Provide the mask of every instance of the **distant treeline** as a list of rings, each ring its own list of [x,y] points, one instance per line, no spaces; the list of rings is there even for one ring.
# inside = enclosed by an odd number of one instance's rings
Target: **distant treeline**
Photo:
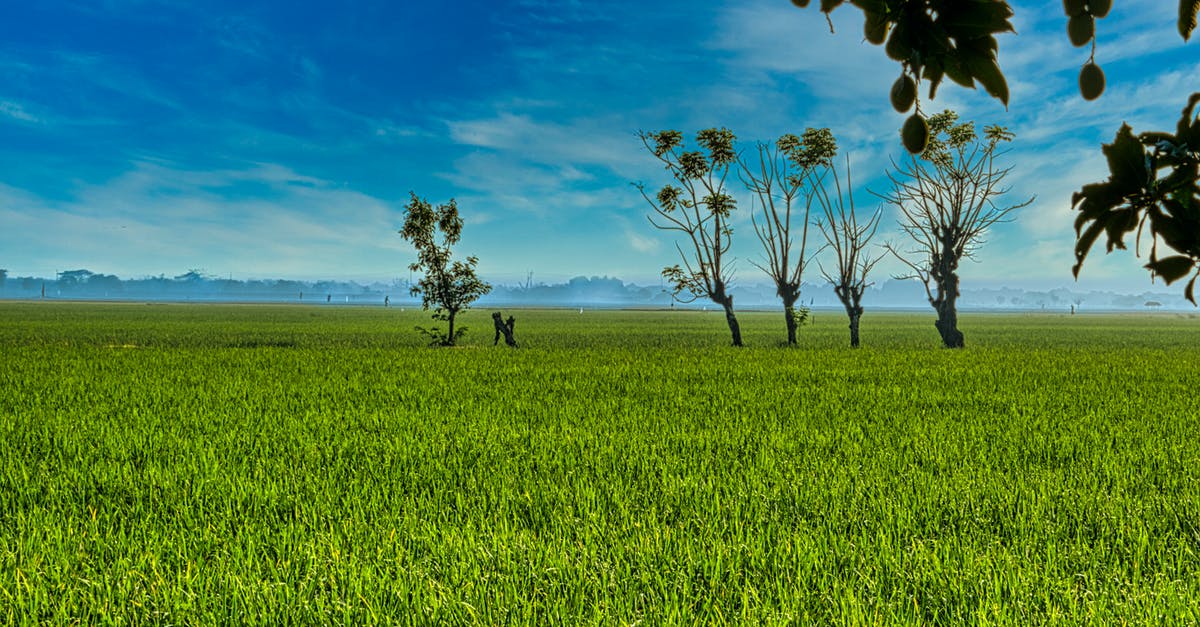
[[[303,281],[280,279],[240,279],[216,277],[195,270],[174,276],[163,275],[129,279],[83,269],[60,272],[53,278],[8,275],[0,270],[0,299],[43,299],[287,302],[375,305],[415,306],[420,300],[410,295],[407,280],[367,283],[348,281]],[[662,286],[641,286],[614,278],[578,276],[560,284],[532,283],[494,286],[493,291],[478,302],[478,306],[505,305],[526,305],[556,307],[596,307],[715,308],[707,303],[682,304],[674,301],[670,292]],[[964,290],[959,304],[970,310],[1028,310],[1069,312],[1073,306],[1078,311],[1179,309],[1197,311],[1177,294],[1144,292],[1136,295],[1094,291],[1075,292],[1062,288],[1046,291],[1033,291],[1011,288]],[[889,280],[868,289],[863,301],[877,308],[903,308],[922,309],[928,307],[921,285],[912,281]],[[762,284],[738,285],[733,292],[740,308],[779,308],[773,286]],[[819,309],[841,307],[830,286],[805,283],[802,290],[801,304]]]
[[[300,281],[280,279],[238,279],[207,276],[195,271],[171,277],[163,275],[128,279],[83,269],[59,272],[55,278],[27,277],[5,277],[0,286],[0,295],[6,298],[110,299],[119,300],[189,300],[264,301],[333,300],[361,302],[390,295],[394,298],[407,298],[407,287],[401,284],[362,284],[344,281]]]
[[[210,276],[195,270],[175,276],[162,275],[128,279],[83,269],[59,272],[55,278],[0,275],[0,297],[15,299],[57,298],[62,299],[262,301],[271,302],[327,302],[364,304],[373,303],[416,304],[418,299],[410,295],[408,280],[397,279],[390,283],[362,283],[351,281],[305,281],[281,279],[239,279]],[[482,303],[524,303],[544,305],[571,306],[585,304],[624,305],[640,304],[670,306],[672,299],[670,294],[659,287],[640,287],[607,277],[576,277],[564,283],[551,285],[530,282],[515,286],[497,286]]]

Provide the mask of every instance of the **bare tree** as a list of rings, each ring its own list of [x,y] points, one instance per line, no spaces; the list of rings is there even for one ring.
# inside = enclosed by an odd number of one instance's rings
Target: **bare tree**
[[[680,302],[691,302],[704,296],[723,308],[734,346],[743,346],[740,328],[733,309],[733,298],[730,292],[733,268],[726,258],[731,243],[732,231],[729,222],[737,201],[725,191],[726,180],[737,159],[733,146],[735,135],[727,129],[710,128],[697,133],[696,141],[705,151],[687,151],[683,149],[682,133],[673,130],[637,133],[645,147],[664,164],[679,186],[667,184],[652,198],[641,183],[634,184],[654,210],[654,215],[648,216],[650,223],[658,229],[683,233],[691,244],[686,249],[676,243],[683,264],[664,268],[662,276],[672,283],[675,295],[688,293]]]
[[[835,263],[831,272],[818,262],[823,277],[831,283],[848,316],[851,346],[856,348],[860,345],[859,326],[863,311],[862,298],[866,288],[870,286],[867,276],[883,255],[871,256],[866,250],[877,230],[882,210],[878,209],[865,222],[859,223],[853,199],[849,160],[847,155],[846,189],[844,194],[835,168],[829,164],[836,194],[831,198],[822,181],[813,189],[823,212],[815,224],[823,235],[827,246],[832,252]]]
[[[808,128],[801,137],[791,134],[782,135],[773,145],[761,141],[756,145],[757,159],[753,162],[744,158],[738,158],[740,179],[756,197],[756,210],[752,215],[752,224],[765,252],[764,263],[750,262],[771,277],[784,307],[788,343],[795,345],[798,322],[795,307],[800,295],[802,277],[806,262],[806,250],[810,211],[814,196],[810,184],[818,167],[829,164],[837,149],[834,137],[828,128],[816,129]],[[801,213],[799,248],[794,247],[792,212]]]
[[[963,259],[972,259],[989,227],[1007,220],[1013,211],[1031,204],[1034,198],[1015,205],[1001,206],[995,200],[1010,191],[1001,184],[1012,168],[997,168],[995,161],[999,144],[1013,140],[1014,134],[1002,126],[985,127],[983,139],[977,136],[973,122],[957,123],[957,113],[948,110],[930,117],[930,144],[919,157],[909,157],[907,166],[893,165],[897,171],[888,175],[893,187],[891,194],[880,196],[900,210],[900,226],[915,245],[909,252],[918,256],[920,261],[910,261],[888,244],[888,249],[914,273],[899,278],[917,278],[924,284],[928,299],[938,316],[935,325],[946,348],[962,348],[965,339],[957,324],[956,302],[959,295],[958,266]]]

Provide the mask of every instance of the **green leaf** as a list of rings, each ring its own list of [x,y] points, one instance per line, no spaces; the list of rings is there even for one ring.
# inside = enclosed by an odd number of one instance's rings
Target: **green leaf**
[[[973,89],[975,86],[972,77],[972,73],[963,62],[962,55],[956,56],[947,56],[944,63],[945,73],[950,79],[962,86]]]
[[[953,38],[961,40],[970,40],[1002,32],[1010,32],[1014,30],[1009,20],[1014,13],[1007,2],[998,2],[994,0],[958,0],[958,2],[945,2],[939,11],[938,21]]]
[[[850,0],[851,4],[865,11],[880,14],[885,14],[887,11],[887,3],[883,0]]]
[[[1085,185],[1080,192],[1073,193],[1072,204],[1080,213],[1076,220],[1076,230],[1081,229],[1083,224],[1089,221],[1099,219],[1110,214],[1113,208],[1122,202],[1122,196],[1114,190],[1112,185],[1106,182]]]
[[[1097,221],[1092,224],[1088,229],[1079,235],[1075,247],[1075,255],[1077,262],[1072,268],[1073,275],[1077,278],[1082,265],[1095,241],[1104,229],[1104,223]]]
[[[1184,294],[1186,299],[1196,305],[1197,303],[1194,297],[1194,288],[1197,278],[1198,277],[1194,276],[1193,277],[1186,286]]]
[[[1189,40],[1191,34],[1197,26],[1197,14],[1200,13],[1200,0],[1179,0],[1179,7],[1178,28],[1181,35],[1185,41]]]
[[[1200,151],[1200,119],[1193,116],[1194,109],[1200,101],[1200,92],[1195,92],[1190,96],[1177,125],[1177,141],[1188,146],[1193,151]]]
[[[820,10],[823,12],[828,13],[844,3],[845,0],[821,0],[821,6]]]
[[[929,99],[934,100],[937,89],[943,78],[944,72],[942,64],[937,61],[925,66],[922,75],[923,78],[928,80],[930,84],[929,91]]]
[[[1124,234],[1132,231],[1137,227],[1140,217],[1138,208],[1129,208],[1108,213],[1105,222],[1105,228],[1107,235],[1107,252],[1111,252],[1115,249],[1125,249],[1123,238]]]
[[[1145,161],[1145,154],[1142,146],[1133,135],[1131,127],[1127,124],[1123,124],[1112,143],[1103,145],[1102,150],[1106,157],[1111,175],[1110,180],[1118,191],[1124,196],[1142,190],[1145,186],[1149,178]]]
[[[1169,211],[1166,215],[1159,213],[1150,213],[1152,231],[1158,236],[1170,247],[1180,253],[1195,257],[1200,258],[1200,212],[1197,207],[1188,206],[1176,198],[1167,198],[1162,200],[1162,204]]]
[[[1169,284],[1185,276],[1193,270],[1195,264],[1192,258],[1180,255],[1172,256],[1155,260],[1145,265],[1152,273],[1162,277],[1167,284]]]
[[[1180,191],[1187,192],[1195,189],[1195,183],[1197,179],[1198,169],[1198,165],[1194,162],[1186,165],[1178,165],[1173,168],[1170,174],[1158,181],[1156,187],[1158,194],[1173,193]]]
[[[990,95],[999,100],[1007,107],[1009,98],[1009,90],[1004,76],[994,57],[989,54],[987,57],[972,55],[964,57],[966,65],[972,75],[987,91]]]

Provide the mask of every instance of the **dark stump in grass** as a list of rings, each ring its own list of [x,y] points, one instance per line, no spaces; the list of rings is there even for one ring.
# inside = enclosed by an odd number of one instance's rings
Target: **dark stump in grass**
[[[495,330],[495,336],[493,345],[497,345],[502,334],[507,345],[511,347],[517,347],[513,332],[515,325],[515,318],[510,315],[507,320],[502,320],[502,313],[498,311],[492,314]]]

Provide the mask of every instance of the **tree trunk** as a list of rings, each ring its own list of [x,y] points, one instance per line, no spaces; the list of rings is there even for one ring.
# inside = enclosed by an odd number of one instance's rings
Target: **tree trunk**
[[[861,315],[861,308],[859,311],[851,312],[849,315],[850,340],[852,348],[858,348],[860,343],[859,326]]]
[[[957,330],[957,315],[953,304],[945,304],[939,311],[939,317],[935,324],[940,334],[945,348],[964,348],[964,337],[961,331]]]
[[[790,302],[784,301],[784,311],[786,320],[787,338],[788,345],[793,345],[797,344],[796,334],[797,332],[797,325],[795,315],[794,301]]]
[[[933,274],[938,288],[938,299],[933,303],[938,316],[935,326],[939,332],[945,348],[962,348],[964,344],[964,337],[957,327],[957,319],[956,302],[959,295],[959,278],[957,274],[958,258],[951,239],[943,239],[942,250]]]
[[[936,309],[938,316],[935,326],[939,332],[945,348],[964,348],[964,336],[957,326],[956,300],[957,296],[957,276],[952,276],[946,289],[943,293],[943,298]]]
[[[739,324],[734,313],[732,301],[732,297],[729,297],[720,303],[724,309],[727,321],[732,337],[732,345],[738,347],[742,347],[743,343]]]
[[[444,346],[454,346],[455,342],[455,324],[456,310],[450,310],[448,318],[448,326],[449,324],[448,334],[444,341]]]

